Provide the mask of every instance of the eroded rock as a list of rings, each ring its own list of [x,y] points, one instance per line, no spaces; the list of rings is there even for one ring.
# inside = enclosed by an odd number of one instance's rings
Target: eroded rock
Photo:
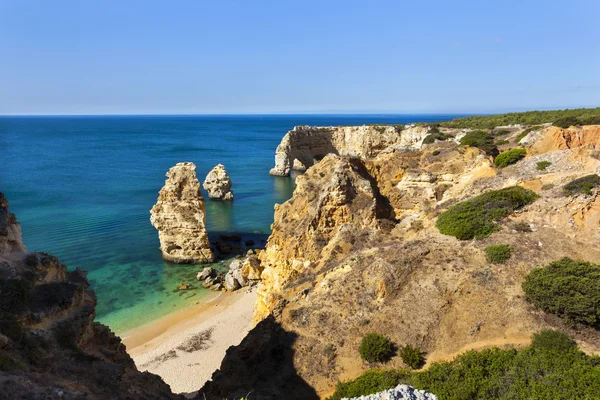
[[[167,179],[164,186],[160,191],[156,205],[152,208],[150,220],[153,226],[159,231],[160,249],[165,260],[177,263],[191,263],[196,264],[213,262],[214,258],[206,230],[205,204],[200,189],[200,185],[196,175],[196,166],[192,163],[186,162],[177,164],[166,173]]]
[[[232,184],[231,180],[223,164],[218,164],[208,173],[203,183],[204,190],[207,190],[209,198],[223,200],[233,200],[233,191],[231,190]]]

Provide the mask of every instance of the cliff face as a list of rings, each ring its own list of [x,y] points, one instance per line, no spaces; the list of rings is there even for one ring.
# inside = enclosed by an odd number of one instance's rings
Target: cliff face
[[[178,263],[206,263],[214,261],[214,256],[210,248],[210,244],[206,230],[205,204],[200,189],[200,184],[196,175],[196,166],[192,163],[179,163],[167,172],[167,179],[159,194],[157,202],[151,210],[151,223],[159,231],[160,247],[164,259],[170,261]]]
[[[171,394],[169,387],[157,376],[139,372],[119,339],[107,327],[93,321],[95,315],[96,297],[89,287],[85,273],[80,270],[70,272],[53,256],[42,253],[23,253],[24,247],[17,236],[12,236],[10,249],[4,245],[0,250],[0,398],[13,399],[141,399],[178,399],[183,397]],[[16,223],[13,217],[0,220],[0,229],[11,229],[7,225]],[[9,215],[7,209],[3,208],[4,215]]]
[[[20,224],[17,221],[16,216],[8,211],[9,204],[7,199],[5,198],[4,194],[0,193],[0,256],[9,254],[15,252],[23,252],[28,251],[22,241],[22,236]]]
[[[273,175],[287,176],[292,169],[304,171],[330,153],[352,157],[367,158],[373,157],[383,150],[391,146],[396,146],[404,148],[418,148],[427,134],[427,128],[415,126],[399,131],[395,126],[359,126],[337,127],[321,127],[297,126],[284,136],[276,151],[274,168],[269,172]]]
[[[255,315],[257,321],[269,315],[286,331],[297,333],[293,346],[293,362],[299,376],[321,395],[330,393],[336,381],[353,378],[372,365],[357,363],[357,350],[362,336],[373,331],[385,334],[397,345],[412,344],[426,352],[428,361],[448,359],[466,349],[527,343],[531,334],[547,326],[567,330],[589,351],[600,352],[600,334],[592,330],[572,330],[553,317],[536,311],[524,300],[521,285],[523,279],[532,269],[564,257],[594,261],[600,259],[600,248],[597,241],[600,224],[599,193],[590,196],[564,197],[560,188],[572,180],[599,170],[600,164],[588,140],[578,141],[586,144],[563,150],[553,147],[540,154],[533,152],[517,164],[498,170],[480,150],[457,145],[454,141],[440,142],[413,151],[391,146],[371,158],[359,159],[328,155],[298,178],[298,185],[292,199],[276,208],[272,232],[260,261],[265,267]],[[485,192],[518,184],[537,191],[542,197],[502,222],[500,231],[481,241],[462,241],[440,234],[435,225],[436,216],[453,204]],[[483,249],[490,244],[509,244],[514,254],[507,264],[490,264]],[[544,159],[553,163],[545,172],[537,171],[536,164]],[[394,357],[384,368],[405,367],[399,357]],[[514,228],[519,221],[531,226],[531,232],[523,232]],[[538,139],[555,136],[555,129],[548,129]],[[583,138],[574,129],[560,135]]]

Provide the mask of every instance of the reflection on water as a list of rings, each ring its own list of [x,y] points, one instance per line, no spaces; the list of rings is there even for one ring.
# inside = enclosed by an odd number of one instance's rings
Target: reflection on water
[[[273,185],[276,203],[280,204],[290,199],[296,186],[295,181],[296,176],[301,174],[293,170],[290,177],[283,177],[273,176]]]
[[[233,231],[233,213],[234,201],[226,201],[207,199],[206,204],[206,208],[207,220],[210,220],[211,231],[228,232]]]

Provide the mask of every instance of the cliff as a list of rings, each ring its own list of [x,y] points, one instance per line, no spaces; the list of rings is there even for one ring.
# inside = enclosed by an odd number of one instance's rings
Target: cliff
[[[255,315],[257,322],[269,315],[282,329],[297,335],[292,347],[297,374],[321,395],[329,393],[337,381],[352,378],[372,366],[357,362],[357,349],[363,334],[373,331],[387,335],[398,345],[410,344],[426,351],[428,361],[448,359],[466,349],[527,343],[532,333],[549,326],[565,330],[589,351],[600,352],[600,336],[597,331],[570,328],[557,319],[533,309],[523,298],[521,282],[532,269],[564,257],[589,260],[600,260],[597,232],[600,223],[600,195],[568,197],[562,194],[561,187],[572,180],[599,171],[593,136],[580,134],[596,128],[583,128],[557,131],[557,127],[542,130],[535,143],[554,143],[542,152],[530,150],[530,155],[516,164],[499,170],[478,148],[461,146],[451,139],[410,149],[394,145],[362,158],[329,154],[297,178],[297,187],[290,201],[276,207],[272,233],[260,257],[264,270]],[[517,185],[535,190],[542,197],[501,222],[500,231],[481,241],[462,241],[441,234],[435,227],[436,217],[453,204],[485,192]],[[489,263],[484,251],[487,245],[499,243],[510,245],[514,253],[506,265]],[[405,367],[399,357],[394,357],[384,368]],[[535,168],[544,159],[553,163],[545,172]],[[523,129],[510,133],[513,141]],[[519,222],[532,228],[522,232]]]
[[[200,189],[200,184],[196,175],[196,166],[192,163],[187,162],[177,164],[166,173],[167,179],[159,194],[157,202],[150,211],[151,215],[150,220],[153,226],[159,231],[160,249],[165,260],[177,263],[190,263],[195,264],[212,262],[214,258],[206,230],[205,204]]]
[[[4,194],[0,193],[0,256],[10,254],[14,252],[23,252],[28,251],[22,241],[22,237],[20,224],[17,221],[16,216],[8,211],[9,204],[7,199],[5,198]]]
[[[276,149],[275,160],[275,166],[271,170],[269,174],[279,176],[287,176],[292,169],[303,171],[331,153],[339,155],[363,158],[370,158],[376,155],[381,151],[391,146],[396,146],[402,148],[418,148],[427,134],[427,127],[414,126],[404,129],[399,126],[366,126],[323,127],[297,126],[286,134]]]
[[[0,232],[11,232],[10,239],[0,236],[0,339],[0,398],[9,399],[184,399],[171,393],[169,388],[158,376],[138,371],[121,341],[105,326],[94,322],[96,298],[87,281],[85,272],[78,269],[70,272],[53,256],[42,253],[26,253],[13,215],[8,213],[6,200],[0,193],[1,205]]]

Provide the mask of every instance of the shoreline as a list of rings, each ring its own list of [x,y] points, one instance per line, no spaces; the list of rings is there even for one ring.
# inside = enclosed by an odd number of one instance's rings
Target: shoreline
[[[256,287],[232,292],[220,292],[198,305],[193,305],[174,312],[150,323],[122,333],[122,340],[139,370],[151,372],[162,377],[174,393],[188,393],[197,391],[210,379],[214,371],[219,368],[228,348],[240,343],[252,327],[252,319],[257,292]]]

